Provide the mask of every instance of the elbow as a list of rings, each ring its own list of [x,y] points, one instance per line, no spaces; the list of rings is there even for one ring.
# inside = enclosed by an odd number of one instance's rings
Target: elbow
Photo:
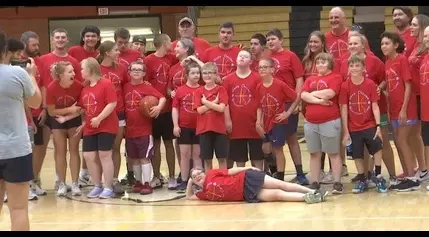
[[[203,108],[197,108],[197,113],[200,115],[204,113],[205,112]]]

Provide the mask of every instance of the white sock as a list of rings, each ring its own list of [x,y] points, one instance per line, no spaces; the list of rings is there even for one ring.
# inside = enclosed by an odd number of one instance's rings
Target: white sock
[[[56,172],[56,182],[59,181],[59,176]]]
[[[141,182],[142,180],[142,167],[139,165],[133,165],[133,169],[134,175],[136,179],[136,180]]]
[[[148,164],[141,164],[141,168],[143,172],[143,178],[142,176],[143,182],[143,183],[150,182],[150,180],[152,172],[152,164],[150,163]]]

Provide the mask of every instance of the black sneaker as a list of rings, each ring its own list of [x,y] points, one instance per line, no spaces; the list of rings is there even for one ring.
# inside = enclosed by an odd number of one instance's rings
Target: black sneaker
[[[353,178],[352,177],[351,182],[355,183],[355,182],[359,181],[360,178],[358,174]]]
[[[181,184],[182,183],[181,172],[179,172],[179,174],[176,180],[177,184]]]
[[[399,192],[404,192],[415,191],[420,189],[420,182],[417,180],[409,179],[405,179],[397,185],[396,186],[394,190],[398,191]]]
[[[176,191],[178,193],[185,193],[187,188],[187,184],[186,182],[182,182],[177,186]]]
[[[284,175],[282,178],[282,174],[281,176],[277,171],[276,173],[274,173],[272,177],[279,180],[284,181]]]
[[[321,187],[321,185],[317,182],[313,182],[309,187],[310,189],[319,190]]]
[[[339,182],[335,182],[333,185],[333,189],[332,194],[342,194],[343,192],[343,184]]]

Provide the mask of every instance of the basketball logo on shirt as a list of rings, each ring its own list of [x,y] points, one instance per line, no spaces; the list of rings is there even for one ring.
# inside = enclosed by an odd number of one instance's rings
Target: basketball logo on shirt
[[[387,81],[389,92],[391,92],[395,90],[398,86],[400,82],[400,79],[398,75],[393,69],[394,68],[390,68],[390,69],[386,71],[386,75]]]
[[[278,59],[273,57],[270,59],[272,59],[274,63],[274,67],[275,71],[274,70],[274,75],[276,75],[280,70],[281,65]]]
[[[194,93],[189,93],[183,97],[182,100],[182,106],[185,111],[189,113],[196,113],[194,109],[193,111],[194,101]]]
[[[57,99],[56,104],[57,105],[61,107],[69,107],[75,103],[76,102],[75,98],[72,97],[66,94],[61,96]]]
[[[183,69],[179,71],[175,73],[175,74],[172,79],[173,81],[174,88],[177,88],[185,84],[186,82],[184,75],[184,69]]]
[[[230,57],[228,55],[224,54],[223,56],[219,56],[215,58],[214,58],[213,62],[217,65],[219,75],[222,77],[225,76],[230,73],[234,70],[235,64],[234,60]]]
[[[118,63],[119,63],[127,67],[129,66],[128,60],[127,62],[124,58],[121,57],[118,57]]]
[[[127,111],[134,111],[137,109],[142,98],[142,95],[139,95],[141,94],[134,90],[125,95],[125,107]]]
[[[278,111],[280,105],[278,101],[275,97],[268,93],[267,94],[263,96],[260,102],[261,102],[262,107],[262,111],[265,115],[269,117],[274,115],[277,113],[277,109]]]
[[[348,52],[348,43],[343,41],[344,40],[338,39],[329,47],[329,51],[332,55],[334,59],[339,59],[345,54]]]
[[[211,201],[219,201],[223,200],[224,196],[225,196],[223,188],[218,184],[215,182],[211,182],[207,184],[207,188],[206,195],[207,199]]]
[[[97,110],[97,103],[96,98],[94,94],[90,92],[90,93],[85,94],[82,99],[83,103],[83,105],[85,108],[85,114],[89,116],[93,116],[97,115],[95,114]]]
[[[312,91],[316,91],[321,90],[329,88],[328,87],[327,83],[323,80],[318,80],[316,81],[312,81],[310,84],[310,88]]]
[[[166,85],[168,80],[168,74],[170,67],[169,65],[163,62],[162,62],[156,70],[155,77],[156,80],[161,84]]]
[[[117,91],[121,90],[122,82],[120,78],[116,73],[109,72],[105,74],[104,73],[103,77],[111,81],[114,86],[116,91]]]
[[[253,97],[250,90],[246,85],[243,84],[235,86],[232,90],[231,97],[231,99],[233,103],[236,107],[243,107],[249,104]]]
[[[420,68],[420,83],[421,85],[425,85],[429,84],[429,66],[427,61],[426,63],[422,64]]]
[[[349,98],[349,107],[350,111],[357,115],[361,115],[367,113],[371,108],[371,102],[369,98],[365,93],[361,91],[357,91],[357,92],[352,93]]]

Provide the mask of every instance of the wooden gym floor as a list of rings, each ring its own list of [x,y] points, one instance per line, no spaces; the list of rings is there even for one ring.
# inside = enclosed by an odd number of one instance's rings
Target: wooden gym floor
[[[341,196],[329,196],[328,201],[323,203],[310,205],[305,203],[261,203],[257,204],[237,203],[215,203],[199,201],[188,201],[174,191],[169,191],[165,188],[154,191],[153,195],[143,196],[136,194],[131,194],[121,198],[109,200],[89,200],[82,196],[77,198],[69,196],[65,198],[57,198],[53,190],[55,177],[52,144],[50,144],[41,175],[44,188],[48,190],[47,196],[41,197],[36,201],[29,201],[30,225],[32,230],[429,230],[429,208],[428,204],[429,197],[425,187],[429,183],[423,184],[421,190],[409,193],[402,193],[390,192],[386,194],[380,194],[373,190],[360,195],[351,194],[351,188],[350,179],[355,176],[356,170],[352,161],[347,161],[350,175],[343,178],[346,192]],[[0,230],[10,230],[9,210],[6,203],[0,216]],[[286,181],[294,177],[295,170],[287,148],[287,174]],[[302,142],[301,147],[305,172],[309,170],[309,156],[306,150],[306,145]],[[163,174],[167,174],[167,168],[165,158],[163,158],[161,170]],[[397,172],[401,171],[399,162],[396,158]],[[120,178],[124,175],[124,162]],[[331,185],[326,185],[326,188],[332,190]],[[383,165],[383,174],[387,173]],[[176,164],[176,175],[179,169]],[[84,191],[89,192],[87,187]]]

